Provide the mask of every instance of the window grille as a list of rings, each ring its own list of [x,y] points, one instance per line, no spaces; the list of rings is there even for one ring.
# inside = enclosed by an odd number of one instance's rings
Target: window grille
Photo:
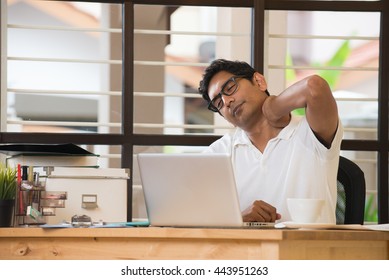
[[[389,10],[386,1],[292,1],[273,1],[261,0],[245,1],[239,4],[235,1],[209,1],[204,7],[232,8],[235,13],[244,13],[248,8],[255,29],[235,30],[200,31],[196,30],[169,30],[170,23],[168,19],[156,28],[144,26],[137,21],[138,9],[157,9],[162,6],[168,8],[163,11],[172,15],[178,7],[196,7],[195,3],[184,1],[148,1],[147,6],[138,1],[127,2],[117,1],[109,8],[116,14],[109,25],[92,27],[54,26],[36,23],[7,22],[7,1],[1,0],[1,89],[2,93],[1,106],[1,120],[2,126],[0,139],[2,143],[17,143],[26,142],[41,143],[72,142],[78,144],[86,144],[98,148],[106,147],[100,151],[109,160],[120,161],[120,166],[133,168],[132,156],[145,147],[162,151],[194,146],[200,148],[206,146],[230,128],[222,119],[214,115],[205,117],[209,122],[192,115],[189,123],[175,123],[161,120],[164,113],[160,110],[150,110],[150,103],[161,103],[165,99],[184,99],[191,103],[200,102],[201,98],[193,90],[197,81],[188,81],[184,91],[174,89],[166,91],[152,83],[165,83],[161,70],[184,74],[183,69],[196,69],[205,67],[209,61],[187,60],[183,61],[171,56],[167,59],[158,57],[156,52],[150,52],[145,57],[135,43],[138,38],[164,37],[166,43],[178,37],[217,37],[225,47],[217,52],[220,57],[251,61],[257,69],[264,72],[273,93],[278,93],[285,84],[275,82],[272,77],[281,75],[283,79],[286,72],[292,70],[306,73],[315,70],[327,70],[357,73],[366,75],[376,74],[376,95],[365,97],[337,96],[338,104],[354,102],[376,104],[376,121],[372,121],[370,127],[346,125],[346,133],[361,133],[358,137],[346,137],[342,145],[342,152],[368,155],[360,158],[360,164],[377,164],[377,194],[379,203],[379,222],[388,222],[388,107],[388,79],[386,54],[380,51],[388,49],[389,35],[385,29],[381,29],[379,34],[371,35],[362,35],[304,34],[273,32],[270,12],[301,11],[363,12],[380,14],[381,19],[379,26],[387,26],[389,19],[381,12]],[[332,41],[338,40],[363,41],[377,41],[378,62],[372,65],[356,66],[352,65],[338,66],[285,65],[285,57],[280,61],[270,61],[273,40],[309,40]],[[108,37],[123,44],[124,49],[106,50],[105,56],[91,56],[92,52],[80,57],[65,57],[57,56],[16,54],[7,47],[9,32],[18,32],[24,30],[36,34],[40,32],[59,32],[63,34],[82,33]],[[71,120],[14,119],[7,121],[7,113],[12,114],[5,109],[7,99],[4,97],[9,91],[15,96],[33,96],[37,98],[82,96],[90,98],[99,96],[108,107],[109,117]],[[101,88],[72,88],[70,84],[65,87],[21,87],[5,83],[9,65],[21,63],[23,61],[31,64],[42,63],[49,65],[82,65],[90,71],[89,67],[97,65],[103,69],[104,73],[116,73],[110,76],[112,83]],[[250,51],[240,52],[235,50],[237,46],[231,45],[230,53],[240,54],[229,57],[223,52],[231,43],[239,41],[247,45]],[[27,123],[42,128],[44,132],[38,131],[16,132],[6,127],[22,127]],[[64,133],[56,131],[47,133],[48,127],[53,124],[70,129]],[[71,4],[65,1],[35,1],[36,5]],[[148,115],[159,114],[157,120],[140,118],[140,111],[146,111]],[[148,89],[138,81],[148,78]],[[131,205],[131,192],[128,193],[128,201]],[[6,62],[4,59],[4,52],[9,56]],[[131,206],[127,215],[131,218]],[[228,14],[228,10],[219,10]],[[122,17],[125,25],[121,26]],[[151,47],[145,43],[144,48]]]

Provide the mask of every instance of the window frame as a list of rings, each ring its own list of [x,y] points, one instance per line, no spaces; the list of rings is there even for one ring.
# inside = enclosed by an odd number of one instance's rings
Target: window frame
[[[149,5],[204,6],[231,7],[253,8],[253,26],[265,26],[265,10],[271,10],[330,11],[375,12],[381,13],[380,34],[379,81],[378,106],[378,135],[377,140],[343,140],[341,150],[366,151],[377,151],[377,158],[378,176],[377,181],[378,223],[389,223],[388,195],[389,141],[388,107],[389,99],[389,52],[384,50],[389,50],[389,1],[312,1],[246,0],[242,1],[228,0],[214,0],[205,2],[198,0],[139,0],[129,1],[125,0],[103,1],[96,0],[87,2],[122,4],[122,10],[124,23],[122,36],[123,44],[123,55],[122,59],[123,77],[134,77],[134,58],[133,54],[134,36],[134,4]],[[133,146],[162,146],[166,145],[187,146],[206,146],[217,140],[220,136],[182,135],[161,135],[137,134],[133,132],[133,122],[134,88],[133,79],[123,79],[122,92],[122,133],[97,134],[75,133],[44,133],[0,132],[0,143],[34,143],[51,144],[67,142],[78,144],[101,145],[116,145],[121,146],[121,167],[133,170],[133,159],[127,155],[133,155]],[[252,65],[259,71],[264,71],[264,60],[265,28],[253,28],[252,41]],[[129,178],[127,196],[127,220],[132,221],[132,179]],[[0,68],[0,76],[2,77],[6,74],[4,68]],[[4,85],[0,79],[0,88],[3,92]],[[4,38],[0,35],[0,46],[3,42]]]

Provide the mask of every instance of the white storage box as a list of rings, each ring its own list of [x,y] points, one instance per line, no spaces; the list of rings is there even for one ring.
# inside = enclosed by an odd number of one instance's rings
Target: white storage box
[[[86,215],[92,218],[92,222],[127,222],[127,188],[128,170],[124,169],[108,168],[58,168],[56,167],[47,178],[45,191],[54,191],[67,192],[67,198],[64,208],[55,208],[55,216],[48,216],[46,220],[48,224],[57,224],[65,221],[70,222],[73,215]]]

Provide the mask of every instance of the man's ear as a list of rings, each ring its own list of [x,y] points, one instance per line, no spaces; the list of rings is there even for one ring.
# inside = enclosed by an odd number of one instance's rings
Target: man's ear
[[[261,91],[265,91],[267,88],[267,83],[264,76],[258,72],[255,72],[253,76],[253,81],[255,85],[259,87]]]

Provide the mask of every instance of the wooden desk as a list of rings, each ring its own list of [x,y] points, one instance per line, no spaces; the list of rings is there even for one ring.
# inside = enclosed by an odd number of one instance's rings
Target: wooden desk
[[[266,229],[262,230],[222,229],[193,229],[171,228],[101,228],[67,229],[15,228],[0,228],[0,259],[57,259],[61,260],[94,259],[144,259],[148,260],[157,259],[216,259],[220,260],[233,259],[344,259],[389,259],[389,232],[367,231],[329,230],[280,230]]]

